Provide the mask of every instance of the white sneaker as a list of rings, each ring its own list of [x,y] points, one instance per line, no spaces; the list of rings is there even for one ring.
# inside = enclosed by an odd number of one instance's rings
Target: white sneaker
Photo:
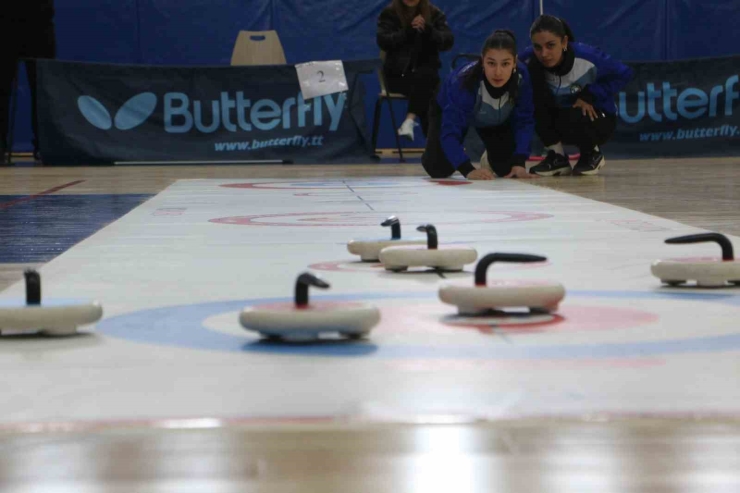
[[[417,125],[415,121],[410,119],[406,119],[398,130],[398,136],[406,137],[410,140],[414,141],[414,127]]]

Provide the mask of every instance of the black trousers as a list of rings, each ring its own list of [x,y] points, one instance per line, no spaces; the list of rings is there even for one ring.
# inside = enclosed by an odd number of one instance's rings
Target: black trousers
[[[421,127],[424,135],[428,137],[428,130],[429,126],[428,113],[429,107],[440,81],[437,70],[436,69],[420,67],[413,72],[410,72],[403,76],[385,74],[387,88],[390,92],[399,93],[404,95],[409,99],[408,106],[408,112],[416,114],[419,118]]]
[[[0,151],[8,149],[7,134],[8,136],[10,103],[13,80],[16,76],[19,60],[25,58],[55,58],[56,54],[55,27],[52,19],[40,19],[15,22],[8,21],[0,23],[0,75]],[[25,62],[31,92],[33,140],[34,149],[38,151],[38,133],[36,85],[37,75],[35,61],[29,60]]]
[[[617,120],[615,115],[601,116],[592,122],[588,116],[584,116],[580,108],[548,108],[535,108],[535,130],[545,146],[550,146],[561,142],[567,145],[574,145],[582,151],[588,151],[607,142],[612,136],[616,128]]]
[[[510,174],[512,166],[512,157],[516,149],[515,137],[510,125],[506,124],[498,126],[478,128],[476,129],[485,146],[489,163],[495,174],[501,177]],[[422,156],[422,165],[431,178],[445,178],[451,176],[456,170],[449,161],[442,147],[441,137],[442,111],[437,101],[433,99],[429,109],[429,131],[425,150]]]

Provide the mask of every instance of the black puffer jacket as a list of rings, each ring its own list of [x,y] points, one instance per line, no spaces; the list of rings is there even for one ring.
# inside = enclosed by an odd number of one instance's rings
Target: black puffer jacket
[[[12,24],[16,22],[34,22],[51,20],[54,16],[54,0],[11,0],[10,6],[8,6],[0,16],[0,24]]]
[[[441,65],[439,53],[451,49],[454,43],[454,36],[447,23],[445,14],[437,7],[431,5],[431,21],[427,23],[425,30],[420,32],[410,26],[404,28],[401,20],[393,8],[389,6],[382,11],[378,19],[377,45],[386,53],[385,70],[388,75],[401,75],[420,68],[431,68],[437,70]]]

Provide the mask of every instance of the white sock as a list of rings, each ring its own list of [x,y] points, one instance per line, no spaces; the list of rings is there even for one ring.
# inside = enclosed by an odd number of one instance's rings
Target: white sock
[[[547,149],[551,150],[562,156],[565,156],[565,153],[562,142],[558,142],[557,144],[550,146],[547,147]]]
[[[599,146],[595,146],[594,149],[594,151],[599,152],[600,152]]]

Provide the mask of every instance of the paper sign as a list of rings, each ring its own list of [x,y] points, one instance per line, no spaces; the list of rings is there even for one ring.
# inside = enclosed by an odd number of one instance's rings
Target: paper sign
[[[321,61],[309,62],[295,65],[304,101],[314,98],[340,92],[349,91],[343,64],[341,60],[334,61]]]

